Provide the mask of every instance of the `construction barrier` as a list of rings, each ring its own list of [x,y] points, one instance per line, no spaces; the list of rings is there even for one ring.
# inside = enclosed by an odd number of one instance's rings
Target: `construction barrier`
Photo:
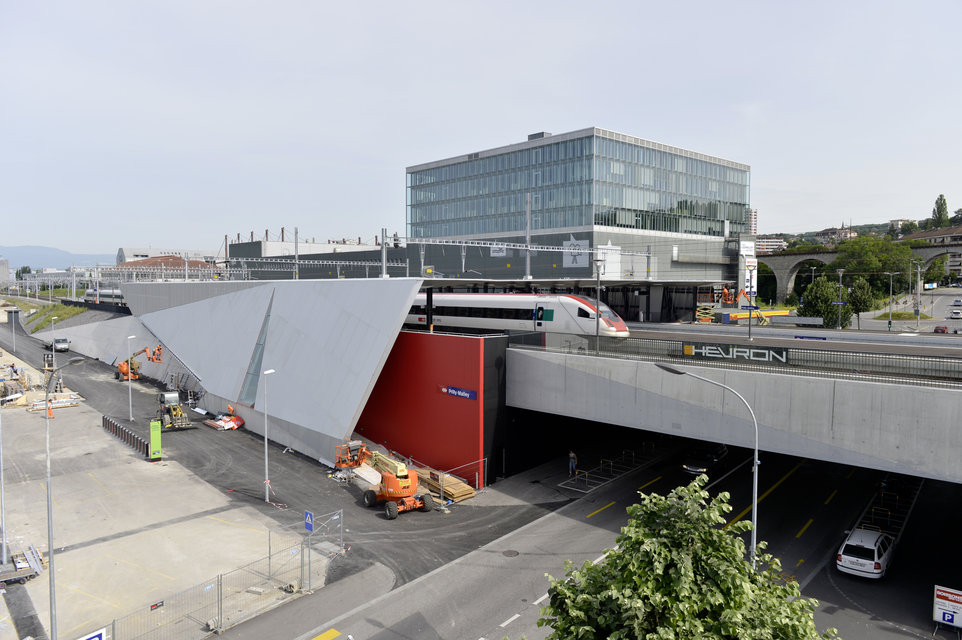
[[[150,444],[147,439],[133,432],[128,428],[115,420],[107,416],[102,416],[102,422],[103,428],[109,433],[113,435],[142,455],[147,459],[154,460],[159,458],[151,456]]]

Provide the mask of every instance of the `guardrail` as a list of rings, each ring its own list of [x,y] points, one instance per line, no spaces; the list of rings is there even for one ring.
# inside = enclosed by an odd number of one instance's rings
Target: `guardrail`
[[[520,334],[510,336],[509,346],[513,348],[657,362],[668,362],[718,368],[758,371],[810,377],[825,377],[962,390],[962,358],[939,356],[837,351],[812,348],[745,345],[645,338],[598,338],[563,334]],[[532,344],[532,337],[540,338],[537,344]]]

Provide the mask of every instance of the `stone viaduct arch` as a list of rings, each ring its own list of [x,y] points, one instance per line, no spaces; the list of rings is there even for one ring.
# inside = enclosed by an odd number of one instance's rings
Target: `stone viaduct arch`
[[[763,255],[758,256],[758,261],[765,264],[772,269],[776,278],[776,301],[784,302],[789,292],[793,289],[795,279],[802,267],[803,263],[814,261],[829,264],[837,259],[837,252],[820,252],[816,253],[782,254]],[[926,267],[939,257],[946,255],[962,253],[962,243],[931,244],[923,247],[913,248],[912,252],[918,258],[923,260]]]

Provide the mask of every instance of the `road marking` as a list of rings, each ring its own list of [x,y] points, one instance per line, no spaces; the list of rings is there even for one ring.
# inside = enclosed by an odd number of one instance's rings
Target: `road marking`
[[[511,617],[499,625],[499,626],[503,628],[510,624],[512,622],[520,617],[520,614],[516,614]]]
[[[813,523],[813,519],[809,519],[806,523],[796,535],[796,539],[800,538],[811,524]]]
[[[828,505],[830,501],[834,498],[838,491],[836,488],[829,496],[825,501],[823,504]]]
[[[783,482],[805,463],[805,459],[804,461],[800,462],[788,472],[758,498],[758,503],[761,502]],[[732,520],[723,527],[724,530],[735,523],[752,510],[753,505],[751,504],[743,510]]]
[[[615,504],[614,500],[603,507],[600,508],[596,510],[591,513],[586,515],[586,518],[589,518]]]
[[[606,554],[602,554],[602,555],[592,561],[592,564],[598,564],[601,562],[606,558]]]
[[[658,481],[663,477],[659,476],[654,479],[646,483],[639,488],[639,490],[643,489],[654,483]]]
[[[330,629],[312,639],[313,640],[332,640],[342,635],[342,634],[334,629]]]
[[[796,568],[801,566],[805,561],[804,559],[799,559],[799,560],[796,565]]]
[[[538,605],[547,598],[548,598],[549,593],[545,593],[532,604]]]
[[[855,467],[852,467],[848,474],[845,477],[845,479],[850,479],[855,472]]]

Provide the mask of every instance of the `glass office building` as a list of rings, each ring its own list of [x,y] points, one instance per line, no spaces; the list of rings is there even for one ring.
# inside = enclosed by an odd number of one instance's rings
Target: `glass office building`
[[[515,238],[525,233],[527,201],[530,194],[532,235],[573,231],[629,229],[704,236],[731,237],[749,233],[750,220],[749,199],[750,166],[601,129],[591,128],[558,135],[534,134],[525,142],[407,168],[407,234],[409,238],[496,239]]]

